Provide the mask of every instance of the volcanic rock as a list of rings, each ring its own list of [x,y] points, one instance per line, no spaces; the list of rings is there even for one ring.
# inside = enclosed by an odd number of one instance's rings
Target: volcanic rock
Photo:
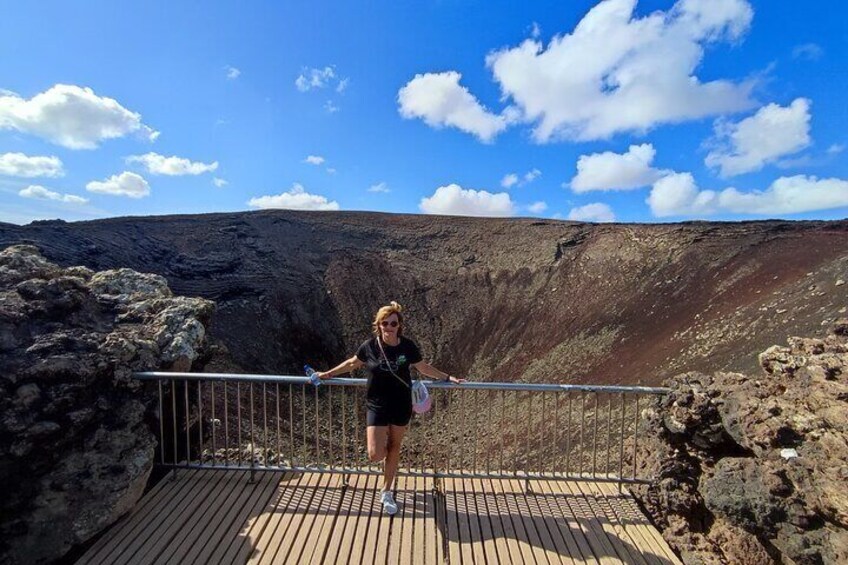
[[[154,461],[156,389],[131,378],[134,371],[175,369],[187,370],[203,351],[214,304],[208,300],[173,296],[163,277],[124,269],[97,272],[78,266],[63,268],[45,259],[34,245],[16,245],[0,251],[0,477],[4,495],[0,501],[0,563],[43,563],[55,560],[75,545],[90,539],[132,508],[144,490]]]
[[[790,338],[788,347],[772,346],[758,357],[765,374],[750,376],[737,373],[683,374],[664,383],[673,391],[645,413],[653,434],[647,444],[657,481],[639,494],[669,543],[679,551],[686,563],[774,563],[835,564],[848,562],[848,496],[844,487],[848,484],[848,387],[848,319],[839,319],[824,339]]]

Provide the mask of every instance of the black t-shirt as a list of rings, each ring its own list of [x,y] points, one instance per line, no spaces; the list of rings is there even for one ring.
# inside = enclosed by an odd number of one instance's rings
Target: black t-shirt
[[[372,337],[360,346],[356,354],[357,358],[364,363],[369,373],[366,395],[366,403],[369,408],[386,408],[399,405],[403,403],[411,404],[411,380],[410,369],[411,365],[420,362],[422,358],[419,348],[412,340],[401,336],[398,345],[392,346],[382,343],[386,359],[382,355],[376,337]],[[387,368],[386,361],[394,372],[403,382],[394,376]]]

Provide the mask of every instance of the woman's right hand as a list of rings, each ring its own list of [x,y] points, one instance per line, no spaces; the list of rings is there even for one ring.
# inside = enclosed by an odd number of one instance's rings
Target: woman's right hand
[[[316,376],[320,379],[322,380],[331,378],[331,377],[328,372],[316,372]]]

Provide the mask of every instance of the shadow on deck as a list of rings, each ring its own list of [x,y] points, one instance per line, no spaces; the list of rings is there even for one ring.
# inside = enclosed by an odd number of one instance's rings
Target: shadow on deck
[[[681,563],[641,512],[627,490],[619,492],[616,485],[589,482],[532,480],[529,493],[520,480],[444,479],[438,491],[432,478],[399,476],[396,497],[401,509],[393,518],[384,514],[378,500],[379,476],[318,473],[258,473],[252,484],[246,471],[181,470],[176,480],[164,479],[140,501],[134,510],[101,538],[77,563],[375,563],[388,564],[599,563],[674,564]]]

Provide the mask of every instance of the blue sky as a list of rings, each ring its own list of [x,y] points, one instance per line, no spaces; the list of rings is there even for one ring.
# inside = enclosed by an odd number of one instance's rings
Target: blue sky
[[[834,0],[811,2],[722,0],[639,1],[574,2],[284,3],[186,3],[42,2],[0,6],[0,221],[22,224],[37,219],[81,220],[117,216],[254,210],[265,207],[560,218],[592,221],[659,222],[693,219],[736,220],[772,218],[834,219],[848,216],[848,109],[843,96],[848,90],[848,22],[845,5]]]

